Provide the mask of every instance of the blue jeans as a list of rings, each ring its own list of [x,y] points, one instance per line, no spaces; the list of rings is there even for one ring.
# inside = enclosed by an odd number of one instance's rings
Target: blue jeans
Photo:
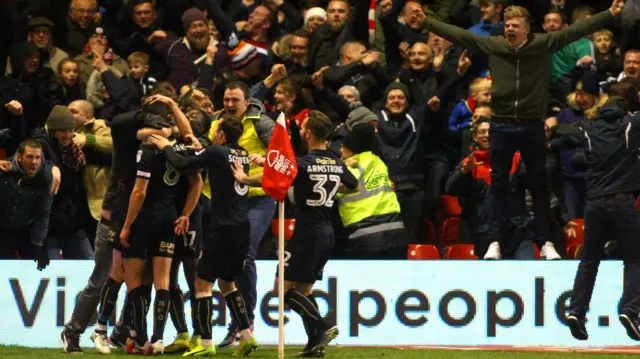
[[[504,123],[491,123],[490,134],[491,169],[491,189],[489,218],[490,224],[489,240],[502,242],[508,239],[504,235],[506,231],[504,217],[510,180],[510,174],[514,155],[518,150],[526,167],[527,184],[532,196],[535,231],[535,243],[541,245],[552,239],[550,231],[551,224],[549,199],[546,176],[545,161],[546,141],[543,121],[536,121],[519,125]]]
[[[585,181],[584,178],[563,178],[563,188],[566,208],[572,218],[584,218],[584,212],[586,197]]]
[[[248,215],[249,219],[251,234],[251,241],[249,250],[243,272],[238,278],[236,284],[243,297],[248,313],[251,324],[255,317],[254,312],[257,301],[257,293],[256,289],[257,279],[257,272],[255,262],[258,248],[267,230],[271,224],[276,208],[276,201],[272,198],[268,196],[262,196],[260,197],[250,197],[248,201],[249,209]],[[232,323],[232,327],[236,323]]]
[[[85,230],[80,230],[75,233],[65,236],[52,236],[47,238],[45,244],[50,259],[58,259],[61,251],[64,259],[94,259],[94,253]]]

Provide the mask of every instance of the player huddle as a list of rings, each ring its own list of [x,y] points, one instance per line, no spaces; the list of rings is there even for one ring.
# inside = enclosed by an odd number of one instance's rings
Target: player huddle
[[[248,213],[249,186],[261,187],[262,175],[248,176],[250,166],[264,166],[264,157],[250,153],[237,143],[245,129],[242,119],[223,113],[212,125],[213,144],[203,149],[193,130],[202,126],[193,126],[174,101],[162,95],[155,95],[146,100],[141,111],[118,115],[111,123],[114,151],[111,174],[99,230],[107,230],[112,249],[110,274],[100,293],[98,322],[91,337],[99,352],[109,355],[111,346],[121,347],[129,353],[151,355],[167,352],[184,352],[183,356],[211,356],[217,352],[212,340],[212,289],[216,281],[237,326],[240,342],[232,354],[243,358],[258,348],[243,297],[234,282],[242,272],[251,243]],[[358,182],[338,156],[327,149],[327,141],[332,131],[331,121],[321,112],[311,111],[307,120],[301,125],[300,136],[309,153],[296,159],[299,170],[293,184],[297,227],[286,249],[289,253],[284,274],[286,303],[302,317],[309,341],[298,357],[323,357],[326,347],[338,334],[337,328],[323,321],[312,293],[313,282],[322,278],[323,269],[330,256],[335,240],[331,219],[331,212],[337,193],[357,190]],[[182,294],[177,282],[180,264],[183,264],[191,295],[192,336],[186,323]],[[107,325],[123,282],[127,293],[120,319],[111,334],[107,335]],[[206,175],[210,189],[210,221],[202,222],[201,196]],[[170,315],[179,335],[172,344],[165,347],[163,340],[164,327]],[[66,352],[82,351],[72,337],[63,331],[61,338]],[[151,288],[156,288],[153,303],[153,328],[149,334],[146,323],[151,306]],[[210,234],[203,239],[203,226]]]

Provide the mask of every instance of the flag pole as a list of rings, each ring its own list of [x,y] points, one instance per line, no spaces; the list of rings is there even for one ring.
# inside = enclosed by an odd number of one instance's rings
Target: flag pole
[[[278,354],[278,359],[284,359],[284,285],[284,271],[285,273],[284,259],[285,243],[284,238],[284,201],[279,201],[279,217],[278,224],[279,228],[278,248],[278,289],[279,305],[278,310],[279,314],[278,325],[279,331]]]

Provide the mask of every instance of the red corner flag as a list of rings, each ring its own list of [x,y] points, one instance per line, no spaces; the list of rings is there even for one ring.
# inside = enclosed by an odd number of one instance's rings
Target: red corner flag
[[[264,171],[262,181],[262,188],[268,195],[279,201],[283,201],[297,174],[298,170],[294,153],[286,127],[284,114],[281,112],[278,118],[268,149],[264,166]]]

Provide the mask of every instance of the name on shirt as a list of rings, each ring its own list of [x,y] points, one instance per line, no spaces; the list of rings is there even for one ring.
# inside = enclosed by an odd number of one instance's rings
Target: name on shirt
[[[323,173],[333,173],[342,174],[343,170],[342,166],[338,165],[336,160],[328,158],[316,158],[315,160],[317,164],[308,166],[308,172]]]
[[[244,156],[245,157],[240,157],[233,155],[229,155],[228,158],[230,163],[232,163],[236,161],[240,162],[242,164],[249,164],[250,162],[248,157]]]

